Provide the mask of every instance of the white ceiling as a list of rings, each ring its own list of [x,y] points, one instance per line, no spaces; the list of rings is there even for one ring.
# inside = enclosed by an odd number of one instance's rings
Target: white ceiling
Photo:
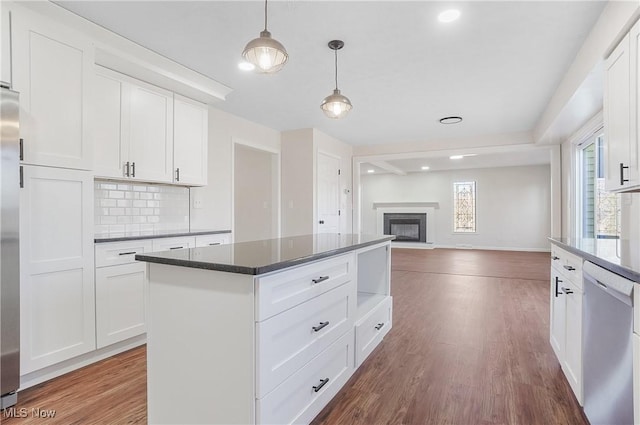
[[[362,162],[359,174],[365,175],[370,174],[368,170],[374,170],[374,174],[388,174],[392,172],[376,164],[390,165],[397,171],[408,173],[420,172],[425,173],[447,170],[487,168],[492,168],[510,166],[525,166],[550,164],[552,154],[547,146],[533,149],[520,149],[484,152],[458,159],[450,159],[448,155],[426,156],[414,155],[410,158],[394,159],[384,161]],[[463,149],[458,152],[449,152],[453,154],[467,154]],[[428,166],[429,170],[422,170],[422,166]]]
[[[233,88],[227,99],[216,107],[280,131],[313,127],[352,145],[396,143],[531,131],[534,127],[605,3],[596,1],[474,1],[470,2],[382,1],[288,1],[269,2],[269,29],[274,37],[285,45],[290,55],[289,63],[277,75],[261,75],[240,71],[237,67],[244,45],[263,29],[263,2],[247,1],[104,1],[56,2],[64,7],[106,28]],[[355,106],[347,118],[338,121],[325,118],[318,105],[333,89],[333,53],[326,45],[332,39],[343,39],[346,45],[339,53],[339,87]],[[452,6],[463,13],[458,21],[448,24],[438,22],[437,13]],[[440,125],[437,119],[449,115],[462,115],[465,121],[457,125]]]

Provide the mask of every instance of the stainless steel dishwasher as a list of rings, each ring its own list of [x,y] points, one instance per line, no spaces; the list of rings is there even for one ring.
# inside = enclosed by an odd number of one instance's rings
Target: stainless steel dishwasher
[[[584,412],[592,425],[622,425],[634,423],[633,408],[633,350],[632,346],[633,324],[633,306],[632,297],[634,282],[606,270],[590,262],[585,262],[583,266],[584,287],[583,312],[583,371],[584,393]]]

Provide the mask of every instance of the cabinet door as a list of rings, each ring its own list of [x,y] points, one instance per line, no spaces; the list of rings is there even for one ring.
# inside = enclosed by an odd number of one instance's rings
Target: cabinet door
[[[125,137],[129,145],[129,159],[131,163],[131,177],[139,180],[171,183],[173,179],[173,98],[172,93],[150,85],[140,82],[139,85],[126,85],[129,100],[128,104],[129,110],[124,123],[125,129]]]
[[[92,86],[92,105],[90,118],[92,139],[94,143],[94,171],[96,176],[112,178],[121,178],[126,177],[124,164],[128,159],[128,150],[127,139],[122,139],[121,135],[122,129],[122,116],[123,106],[127,102],[123,97],[124,93],[122,81],[112,76],[108,69],[95,74]]]
[[[563,370],[572,389],[580,405],[583,405],[582,370],[582,294],[581,289],[570,283],[564,284],[563,288],[568,288],[564,291],[566,303],[566,325],[565,330],[566,334]]]
[[[605,185],[607,190],[617,190],[627,188],[638,184],[637,143],[631,140],[631,84],[630,61],[630,38],[628,34],[605,61],[604,80],[604,118],[605,140],[606,175]]]
[[[179,184],[192,185],[207,185],[208,117],[208,110],[207,106],[178,95],[174,95],[174,181]]]
[[[630,179],[635,187],[640,187],[640,20],[632,28],[629,35],[630,39],[631,87],[630,93],[631,97],[631,123],[630,128],[631,154],[629,167],[630,175]]]
[[[93,157],[87,129],[87,107],[89,103],[89,89],[92,76],[93,52],[91,44],[80,35],[65,27],[51,22],[44,17],[21,10],[12,14],[12,70],[14,89],[20,92],[21,136],[24,140],[24,163],[79,169],[91,169]]]
[[[21,323],[21,375],[28,373],[79,355],[95,349],[95,318],[93,252],[93,180],[90,172],[35,166],[24,166],[24,188],[20,193]]]
[[[146,303],[148,290],[147,265],[139,262],[130,264],[98,268],[96,270],[96,326],[97,348],[101,348],[114,343],[146,333]]]
[[[565,296],[561,289],[564,282],[564,277],[552,267],[551,272],[550,299],[550,343],[561,365],[564,357],[565,334],[566,330],[565,322],[566,312],[565,314],[566,305]]]

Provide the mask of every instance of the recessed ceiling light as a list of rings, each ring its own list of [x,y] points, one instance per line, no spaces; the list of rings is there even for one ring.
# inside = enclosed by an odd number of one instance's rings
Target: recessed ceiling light
[[[367,172],[369,173],[373,173],[376,171],[373,169],[368,169]]]
[[[428,166],[422,166],[421,169],[424,170],[428,170],[431,168]]]
[[[243,62],[238,63],[238,67],[240,70],[247,71],[251,71],[255,69],[255,67],[252,63],[245,61],[241,61]]]
[[[439,122],[443,124],[456,124],[462,122],[462,117],[456,116],[448,116],[450,117],[445,117],[440,119]]]
[[[459,155],[454,155],[450,156],[450,159],[455,159],[453,160],[459,159],[463,159],[461,158],[468,157],[477,156],[477,154],[463,154]]]
[[[439,21],[444,23],[448,23],[452,22],[456,20],[460,17],[461,13],[458,9],[450,9],[442,12],[438,15],[438,19]]]

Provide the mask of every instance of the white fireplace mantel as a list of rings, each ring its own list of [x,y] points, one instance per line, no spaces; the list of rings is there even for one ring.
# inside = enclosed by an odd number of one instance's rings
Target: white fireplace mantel
[[[392,242],[392,246],[412,248],[433,248],[435,243],[435,210],[439,208],[439,202],[374,202],[373,207],[376,211],[377,220],[376,225],[377,234],[384,234],[384,213],[417,213],[426,214],[426,243],[406,242]]]
[[[439,202],[373,202],[373,209],[388,208],[430,208],[439,209]]]

